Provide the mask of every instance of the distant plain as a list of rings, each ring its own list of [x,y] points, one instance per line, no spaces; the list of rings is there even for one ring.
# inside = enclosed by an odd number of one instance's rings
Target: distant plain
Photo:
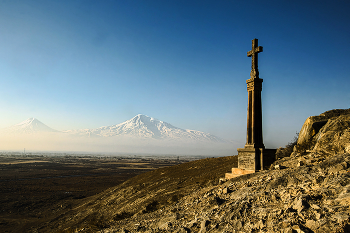
[[[155,169],[183,163],[196,158],[181,158],[176,156],[168,157],[154,156],[156,157],[148,156],[140,157],[136,156],[100,157],[96,156],[76,155],[47,156],[42,154],[36,155],[8,155],[4,154],[0,156],[0,227],[2,232],[28,232],[32,227],[44,222],[50,221],[53,216],[57,216],[71,210],[90,197],[116,185],[120,184],[128,179],[145,172]]]

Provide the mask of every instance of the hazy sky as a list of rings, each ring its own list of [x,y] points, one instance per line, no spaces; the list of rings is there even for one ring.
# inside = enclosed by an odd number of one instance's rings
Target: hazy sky
[[[246,56],[251,47],[251,39],[258,38],[265,51],[259,54],[259,64],[260,78],[264,79],[263,86],[263,112],[264,142],[267,147],[281,147],[293,138],[308,116],[317,115],[329,109],[350,107],[350,45],[350,1],[344,1],[192,1],[134,0],[130,1],[46,0],[0,0],[0,128],[16,124],[30,117],[35,117],[52,128],[59,130],[89,128],[118,124],[140,113],[165,121],[177,127],[202,131],[221,137],[245,143],[247,98],[246,83],[250,73],[251,59]]]

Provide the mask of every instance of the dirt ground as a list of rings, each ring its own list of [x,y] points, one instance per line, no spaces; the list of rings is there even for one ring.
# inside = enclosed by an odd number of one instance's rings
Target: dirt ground
[[[103,157],[77,156],[38,156],[34,155],[28,156],[12,156],[0,155],[0,226],[1,232],[26,232],[33,227],[44,222],[51,221],[54,216],[58,216],[86,201],[92,196],[109,188],[117,185],[139,174],[158,168],[170,166],[189,161],[175,159],[163,159],[119,157]]]

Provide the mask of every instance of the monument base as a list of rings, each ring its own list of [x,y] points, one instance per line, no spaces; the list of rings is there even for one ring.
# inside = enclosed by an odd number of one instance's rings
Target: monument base
[[[249,170],[237,168],[232,168],[232,173],[226,173],[225,175],[225,179],[231,179],[242,175],[254,173],[256,172],[253,170]]]
[[[237,149],[238,153],[238,168],[242,169],[253,170],[254,172],[257,170],[261,170],[261,162],[263,150],[265,148],[255,148],[251,146],[245,146],[245,148],[239,148]]]
[[[242,175],[254,173],[260,170],[268,169],[271,164],[276,160],[276,149],[255,148],[252,146],[246,144],[245,148],[237,148],[238,154],[238,168],[232,168],[232,173],[225,173],[225,179],[231,179]]]

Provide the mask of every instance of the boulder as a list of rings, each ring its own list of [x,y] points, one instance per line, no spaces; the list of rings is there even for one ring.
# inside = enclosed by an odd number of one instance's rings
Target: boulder
[[[327,120],[325,117],[321,116],[311,116],[307,118],[302,127],[300,131],[297,143],[300,144],[304,143],[311,140],[319,131],[327,122]]]
[[[339,153],[346,153],[349,151],[350,143],[350,114],[346,114],[348,115],[343,115],[330,119],[315,136],[316,142],[314,150],[319,150],[334,154]]]
[[[333,137],[337,137],[337,141],[342,141],[342,145],[339,145],[341,151],[346,152],[350,151],[350,143],[344,143],[344,138],[349,138],[350,127],[350,109],[337,109],[325,112],[317,116],[311,116],[307,118],[301,129],[298,137],[297,144],[298,145],[304,144],[311,141],[316,140],[316,148],[326,149],[319,145],[332,145],[335,143],[330,143],[333,139]]]

